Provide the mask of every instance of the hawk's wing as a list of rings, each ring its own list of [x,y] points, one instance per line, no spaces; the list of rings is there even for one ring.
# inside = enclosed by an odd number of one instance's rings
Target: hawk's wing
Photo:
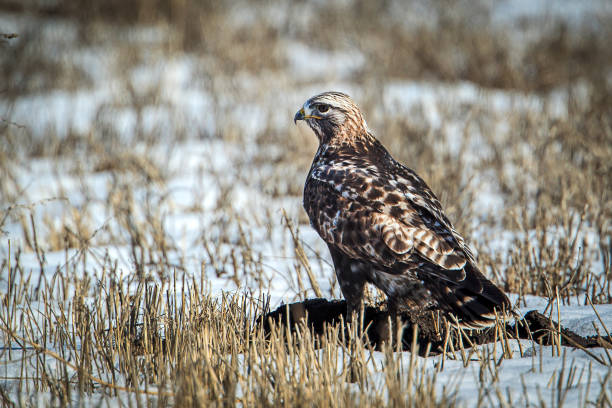
[[[397,262],[408,263],[419,263],[419,257],[447,271],[446,275],[453,280],[462,280],[465,276],[463,268],[471,257],[463,248],[462,241],[458,240],[451,224],[442,212],[440,204],[426,184],[413,172],[395,162],[394,168],[382,168],[353,160],[344,160],[340,163],[330,162],[313,167],[305,188],[304,203],[312,224],[326,242],[333,244],[350,257],[389,268]]]
[[[393,164],[393,173],[399,180],[396,184],[397,186],[412,204],[426,224],[433,230],[443,230],[442,235],[450,234],[459,247],[461,251],[470,262],[475,263],[474,256],[469,247],[465,242],[463,238],[455,229],[444,213],[440,202],[422,178],[417,175],[413,170],[406,167],[399,163],[394,161]]]

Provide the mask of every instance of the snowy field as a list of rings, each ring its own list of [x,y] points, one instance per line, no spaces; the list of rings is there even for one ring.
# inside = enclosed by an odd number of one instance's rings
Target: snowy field
[[[294,112],[313,94],[327,90],[347,91],[362,108],[370,126],[392,154],[422,175],[441,200],[455,226],[475,248],[482,271],[507,292],[521,314],[536,309],[582,336],[603,336],[612,328],[612,51],[612,8],[608,1],[477,2],[390,2],[376,6],[367,2],[345,1],[333,7],[322,2],[237,2],[224,6],[163,1],[158,12],[145,0],[123,10],[116,1],[87,13],[60,3],[27,1],[23,7],[0,5],[0,255],[0,401],[8,406],[99,404],[103,406],[227,405],[384,406],[612,406],[612,349],[539,345],[527,340],[510,340],[426,358],[408,352],[374,351],[358,340],[352,347],[338,347],[338,328],[316,348],[307,331],[292,335],[279,331],[267,343],[248,326],[263,309],[315,297],[341,298],[326,246],[309,225],[301,204],[302,187],[318,142],[306,125],[292,123]],[[372,288],[367,298],[373,304],[382,299]],[[350,382],[356,363],[363,370]]]

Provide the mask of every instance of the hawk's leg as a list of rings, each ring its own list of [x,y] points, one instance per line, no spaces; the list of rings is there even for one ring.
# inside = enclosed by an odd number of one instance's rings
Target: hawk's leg
[[[359,261],[353,260],[331,245],[328,245],[331,253],[338,282],[342,293],[347,303],[347,321],[352,321],[355,313],[361,313],[363,309],[364,290],[366,281],[366,265]]]
[[[352,324],[347,330],[348,337],[355,340],[361,336],[364,312],[364,305],[363,301],[366,278],[367,265],[359,261],[349,258],[340,251],[332,246],[328,244],[332,257],[337,278],[340,287],[347,304],[347,322],[357,322],[357,324]],[[363,383],[365,376],[365,372],[362,361],[354,358],[356,341],[349,341],[351,359],[349,364],[350,370],[349,381]]]
[[[384,319],[378,320],[374,328],[376,334],[380,343],[396,344],[399,327],[400,329],[402,324],[400,316],[400,307],[397,300],[389,297],[387,299],[387,310]]]

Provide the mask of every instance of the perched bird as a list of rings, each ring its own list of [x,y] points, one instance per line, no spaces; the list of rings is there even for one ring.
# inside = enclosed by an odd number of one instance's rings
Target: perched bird
[[[303,204],[313,227],[327,244],[331,253],[338,282],[346,300],[349,318],[362,306],[365,283],[373,284],[386,294],[389,312],[394,314],[408,310],[438,310],[455,315],[461,327],[478,328],[493,325],[495,321],[495,311],[510,310],[510,303],[506,295],[480,272],[470,249],[445,215],[439,201],[420,176],[394,159],[370,131],[360,110],[348,95],[338,92],[326,92],[308,99],[294,117],[294,122],[304,120],[319,138],[319,145],[305,184]]]

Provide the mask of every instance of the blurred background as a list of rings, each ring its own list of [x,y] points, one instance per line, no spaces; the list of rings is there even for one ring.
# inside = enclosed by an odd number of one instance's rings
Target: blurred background
[[[287,129],[288,117],[311,93],[338,87],[349,91],[363,105],[374,128],[383,127],[394,95],[410,100],[408,93],[394,89],[394,82],[444,84],[468,83],[473,89],[502,90],[533,94],[545,98],[558,93],[556,114],[567,109],[567,94],[578,93],[576,104],[593,98],[605,103],[610,91],[610,34],[612,6],[606,1],[409,1],[351,1],[329,2],[136,0],[128,2],[111,0],[74,1],[4,0],[0,3],[2,34],[2,116],[28,126],[30,135],[53,131],[63,138],[75,138],[113,123],[116,135],[146,139],[163,137],[222,137],[232,125],[254,136],[264,127]],[[127,107],[139,106],[141,116],[130,117]],[[36,141],[20,139],[20,143],[35,151]]]
[[[301,205],[302,186],[318,142],[304,125],[293,126],[292,116],[308,97],[325,90],[347,91],[363,110],[370,127],[396,157],[420,173],[440,197],[455,225],[474,243],[486,273],[513,294],[549,295],[556,284],[567,297],[591,289],[595,301],[609,301],[612,134],[612,3],[605,1],[302,1],[72,0],[0,0],[0,231],[23,255],[23,261],[47,271],[69,261],[96,268],[113,262],[140,276],[167,276],[169,266],[190,275],[202,274],[220,288],[259,288],[279,299],[303,298],[317,292],[307,283],[306,272],[313,273],[325,295],[339,296],[325,247],[310,229]],[[296,256],[302,246],[307,260]]]

